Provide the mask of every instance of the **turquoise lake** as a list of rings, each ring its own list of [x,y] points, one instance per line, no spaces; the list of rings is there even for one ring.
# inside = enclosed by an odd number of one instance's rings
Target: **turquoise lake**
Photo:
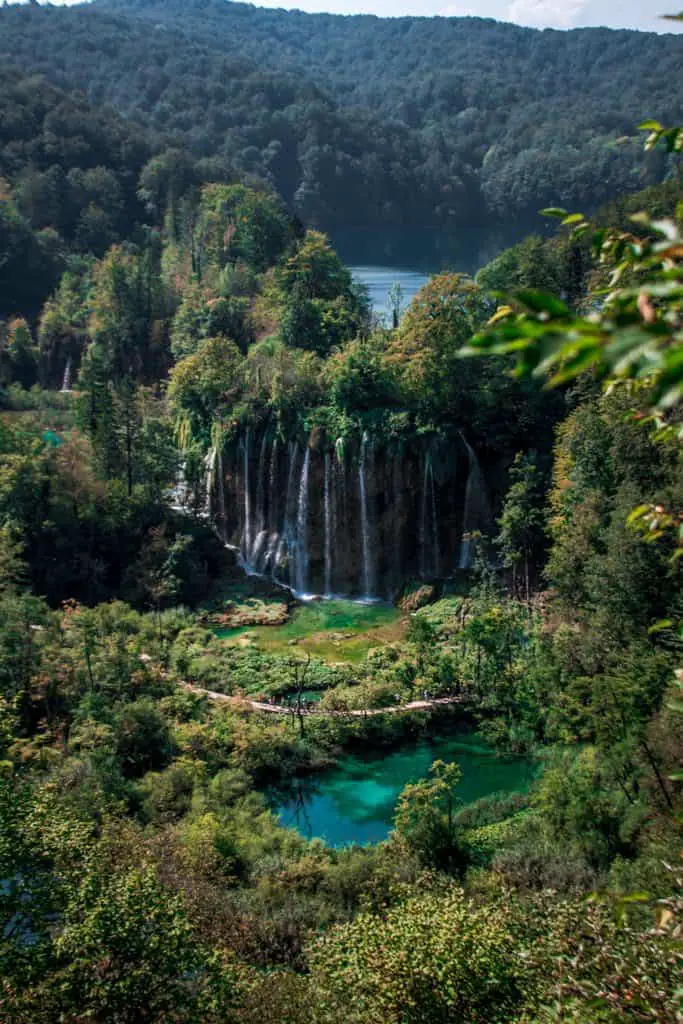
[[[447,737],[419,740],[393,752],[377,751],[368,754],[345,757],[339,766],[314,780],[303,780],[296,796],[281,803],[275,809],[282,825],[295,828],[308,838],[320,838],[332,846],[375,843],[386,839],[391,829],[397,799],[404,786],[426,776],[434,760],[457,761],[464,773],[457,792],[464,806],[495,792],[518,792],[527,790],[535,776],[535,765],[528,759],[496,756],[474,733],[463,732]]]

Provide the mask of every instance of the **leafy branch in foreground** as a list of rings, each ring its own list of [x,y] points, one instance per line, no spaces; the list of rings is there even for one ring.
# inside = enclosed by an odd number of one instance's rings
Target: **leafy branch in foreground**
[[[614,228],[597,228],[582,214],[555,207],[542,211],[545,215],[559,219],[577,242],[592,233],[592,247],[597,266],[607,278],[607,286],[592,294],[590,312],[579,313],[555,296],[534,289],[522,289],[497,310],[482,332],[475,335],[461,353],[464,357],[484,353],[516,356],[515,374],[522,378],[544,378],[550,388],[568,383],[589,370],[611,387],[619,383],[640,387],[644,406],[643,421],[654,423],[661,438],[683,439],[683,430],[678,413],[683,390],[683,203],[679,203],[675,219],[652,219],[645,212],[633,215],[634,231],[625,231]],[[637,507],[628,520],[649,542],[666,535],[674,541],[677,555],[683,554],[683,518],[677,511],[657,505]],[[671,156],[683,153],[683,127],[665,128],[657,121],[645,121],[638,129],[648,132],[645,148],[649,150],[662,143]]]
[[[595,297],[593,311],[583,316],[573,311],[561,299],[530,288],[517,292],[509,304],[500,307],[483,332],[476,334],[462,354],[514,354],[517,359],[516,374],[521,377],[546,377],[549,388],[567,383],[589,369],[610,381],[642,381],[651,386],[647,400],[659,426],[665,426],[664,416],[678,404],[683,394],[683,237],[679,220],[652,220],[644,213],[632,219],[647,232],[643,236],[611,229],[593,230],[593,247],[599,266],[610,271],[607,289]],[[594,229],[584,216],[555,208],[543,212],[562,219],[562,223],[573,228],[574,238],[581,238]]]

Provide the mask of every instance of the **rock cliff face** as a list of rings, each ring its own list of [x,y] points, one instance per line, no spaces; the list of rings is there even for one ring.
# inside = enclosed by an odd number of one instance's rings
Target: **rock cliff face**
[[[271,576],[302,594],[340,595],[357,598],[392,597],[407,578],[436,579],[470,566],[474,549],[467,536],[474,531],[490,532],[491,518],[484,479],[475,454],[463,438],[449,446],[426,440],[392,446],[378,443],[368,434],[354,444],[330,444],[315,435],[305,441],[284,441],[268,430],[258,432],[248,429],[229,447],[209,459],[208,487],[211,515],[225,541],[239,549],[246,571]]]

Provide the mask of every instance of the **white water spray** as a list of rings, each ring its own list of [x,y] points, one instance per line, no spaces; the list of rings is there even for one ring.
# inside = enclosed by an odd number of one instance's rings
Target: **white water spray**
[[[295,570],[296,588],[299,593],[307,593],[308,564],[309,560],[308,549],[308,506],[310,455],[310,448],[307,447],[303,461],[299,489],[299,498],[297,518],[297,533]]]
[[[369,599],[373,596],[374,582],[370,529],[370,521],[367,490],[366,471],[367,452],[369,443],[368,435],[366,431],[362,438],[359,465],[359,485],[361,518],[363,599]]]
[[[330,477],[330,458],[329,451],[326,450],[324,456],[324,594],[330,597],[332,585],[331,518],[331,503],[330,492],[331,488]]]
[[[483,531],[489,525],[490,513],[484,478],[476,454],[464,437],[463,438],[468,457],[468,475],[466,487],[459,565],[459,569],[470,569],[473,563],[476,544],[475,532]]]
[[[66,363],[63,376],[63,380],[61,390],[62,393],[66,393],[71,391],[72,365],[72,358],[69,356]]]
[[[204,513],[207,518],[211,519],[212,507],[212,499],[216,472],[217,456],[217,451],[216,447],[212,447],[207,453],[204,460],[205,480],[205,500]]]
[[[244,527],[243,534],[242,551],[245,562],[249,565],[252,545],[251,514],[250,479],[249,473],[250,453],[250,428],[247,426],[245,437],[243,444],[244,464]]]

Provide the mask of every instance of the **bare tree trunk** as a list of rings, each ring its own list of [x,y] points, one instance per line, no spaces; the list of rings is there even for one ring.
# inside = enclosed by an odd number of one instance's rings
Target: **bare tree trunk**
[[[294,712],[299,722],[300,735],[303,739],[305,732],[305,727],[304,722],[305,714],[302,704],[302,694],[305,687],[306,680],[311,661],[311,656],[309,652],[306,662],[302,662],[298,659],[292,659],[290,663],[294,676],[294,686],[296,697]]]

